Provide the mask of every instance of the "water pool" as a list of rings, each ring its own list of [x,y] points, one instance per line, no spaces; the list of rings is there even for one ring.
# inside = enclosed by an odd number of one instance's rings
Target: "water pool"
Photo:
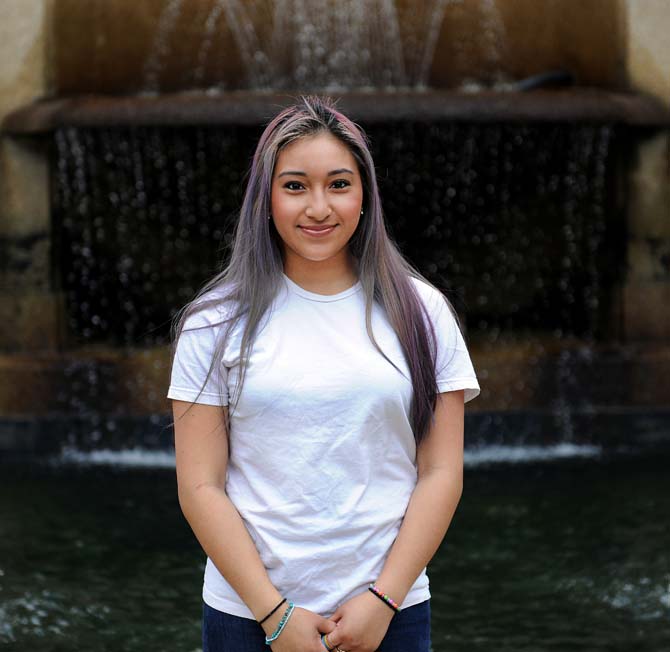
[[[608,455],[554,456],[552,460],[499,461],[503,459],[524,459],[524,455],[469,456],[464,494],[445,541],[429,569],[433,594],[433,649],[437,651],[523,651],[614,650],[658,652],[670,649],[670,451]],[[138,457],[154,467],[132,466],[132,456],[123,463],[98,458],[57,463],[2,463],[0,471],[0,648],[9,651],[157,651],[194,652],[200,649],[200,589],[205,559],[178,508],[175,477],[169,454]]]

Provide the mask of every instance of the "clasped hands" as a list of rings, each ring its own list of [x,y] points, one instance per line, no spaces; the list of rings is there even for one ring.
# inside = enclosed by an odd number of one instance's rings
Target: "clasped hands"
[[[324,618],[308,610],[297,607],[285,627],[281,635],[271,646],[272,652],[325,652],[326,648],[321,636],[326,633],[330,649],[334,652],[339,648],[341,652],[374,652],[379,646],[387,631],[394,613],[390,608],[372,594],[367,591],[350,599],[341,605],[330,618]],[[271,631],[272,624],[268,623],[268,630]]]

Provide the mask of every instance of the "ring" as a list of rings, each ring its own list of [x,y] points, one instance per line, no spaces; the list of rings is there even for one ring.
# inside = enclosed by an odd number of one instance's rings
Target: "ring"
[[[324,646],[329,652],[334,649],[330,644],[327,638],[327,634],[322,634],[321,639],[322,642]]]

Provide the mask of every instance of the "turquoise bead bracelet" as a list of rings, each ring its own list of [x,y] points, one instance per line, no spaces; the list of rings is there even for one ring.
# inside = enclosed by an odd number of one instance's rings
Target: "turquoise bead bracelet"
[[[277,639],[283,630],[294,609],[294,603],[289,601],[289,605],[283,615],[277,626],[276,630],[269,636],[265,637],[265,644],[269,645]]]

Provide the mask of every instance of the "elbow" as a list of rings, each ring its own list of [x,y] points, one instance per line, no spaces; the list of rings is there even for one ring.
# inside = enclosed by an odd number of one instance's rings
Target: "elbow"
[[[217,483],[206,481],[195,484],[183,483],[178,483],[178,502],[181,510],[187,520],[195,505],[199,503],[213,490],[224,490]]]
[[[433,486],[442,495],[449,495],[458,502],[462,496],[463,492],[463,473],[462,469],[455,470],[450,468],[436,467],[424,471],[419,477],[419,482],[427,482]]]

